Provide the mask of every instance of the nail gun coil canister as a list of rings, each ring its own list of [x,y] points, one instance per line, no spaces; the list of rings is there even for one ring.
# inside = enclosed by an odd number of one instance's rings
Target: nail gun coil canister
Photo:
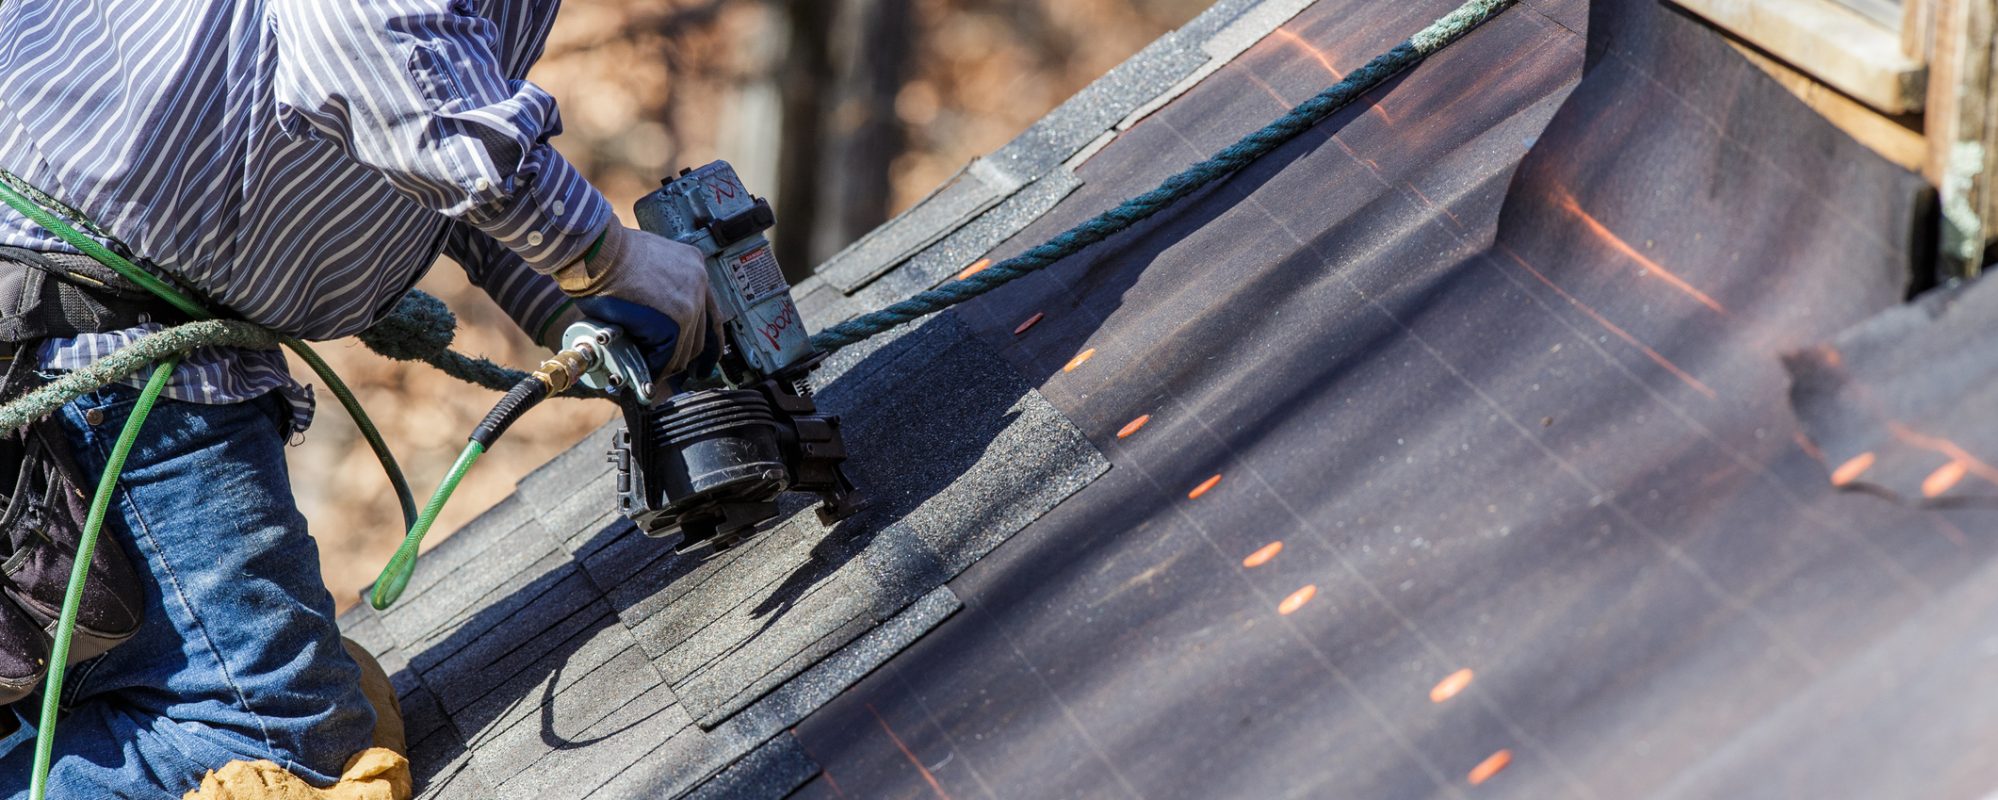
[[[790,486],[780,443],[780,426],[765,396],[754,390],[704,390],[677,395],[627,421],[636,440],[618,443],[629,451],[615,455],[621,466],[628,464],[629,480],[620,480],[624,510],[650,536],[667,536],[677,531],[685,535],[679,548],[684,550],[714,538],[721,544],[746,535],[776,512],[770,499]]]

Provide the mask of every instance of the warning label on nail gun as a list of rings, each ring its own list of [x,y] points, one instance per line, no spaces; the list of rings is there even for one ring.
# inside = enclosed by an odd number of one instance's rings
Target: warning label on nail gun
[[[743,296],[745,305],[753,304],[769,294],[789,288],[784,278],[770,246],[764,245],[731,257],[729,263],[730,272],[734,282]]]

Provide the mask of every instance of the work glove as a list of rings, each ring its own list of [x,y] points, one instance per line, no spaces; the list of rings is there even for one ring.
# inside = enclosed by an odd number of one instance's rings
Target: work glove
[[[588,317],[576,304],[576,301],[572,300],[559,308],[554,316],[541,325],[537,343],[551,351],[559,352],[568,346],[564,336],[570,326]]]
[[[705,351],[711,355],[720,344],[719,318],[710,293],[702,253],[690,245],[628,227],[614,218],[590,253],[557,270],[553,276],[564,291],[577,299],[577,308],[586,316],[620,327],[644,353],[656,382],[685,371]]]

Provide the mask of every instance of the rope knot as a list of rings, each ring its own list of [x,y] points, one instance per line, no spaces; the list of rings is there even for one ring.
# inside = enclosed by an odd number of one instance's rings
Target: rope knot
[[[454,315],[441,300],[422,291],[411,290],[400,299],[390,314],[357,335],[371,349],[388,358],[405,361],[429,361],[445,353],[454,340],[457,321]]]

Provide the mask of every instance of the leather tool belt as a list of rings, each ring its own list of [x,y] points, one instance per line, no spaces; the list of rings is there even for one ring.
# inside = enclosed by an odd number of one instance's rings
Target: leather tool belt
[[[0,431],[0,705],[31,695],[45,676],[54,632],[95,484],[74,458],[59,419],[51,417],[19,430]],[[176,325],[187,317],[86,256],[0,247],[0,362],[6,365],[0,383],[0,401],[10,401],[46,383],[35,355],[41,340],[124,329],[150,321]],[[86,581],[68,661],[75,664],[101,654],[135,634],[143,620],[144,596],[142,579],[119,536],[100,536]]]

